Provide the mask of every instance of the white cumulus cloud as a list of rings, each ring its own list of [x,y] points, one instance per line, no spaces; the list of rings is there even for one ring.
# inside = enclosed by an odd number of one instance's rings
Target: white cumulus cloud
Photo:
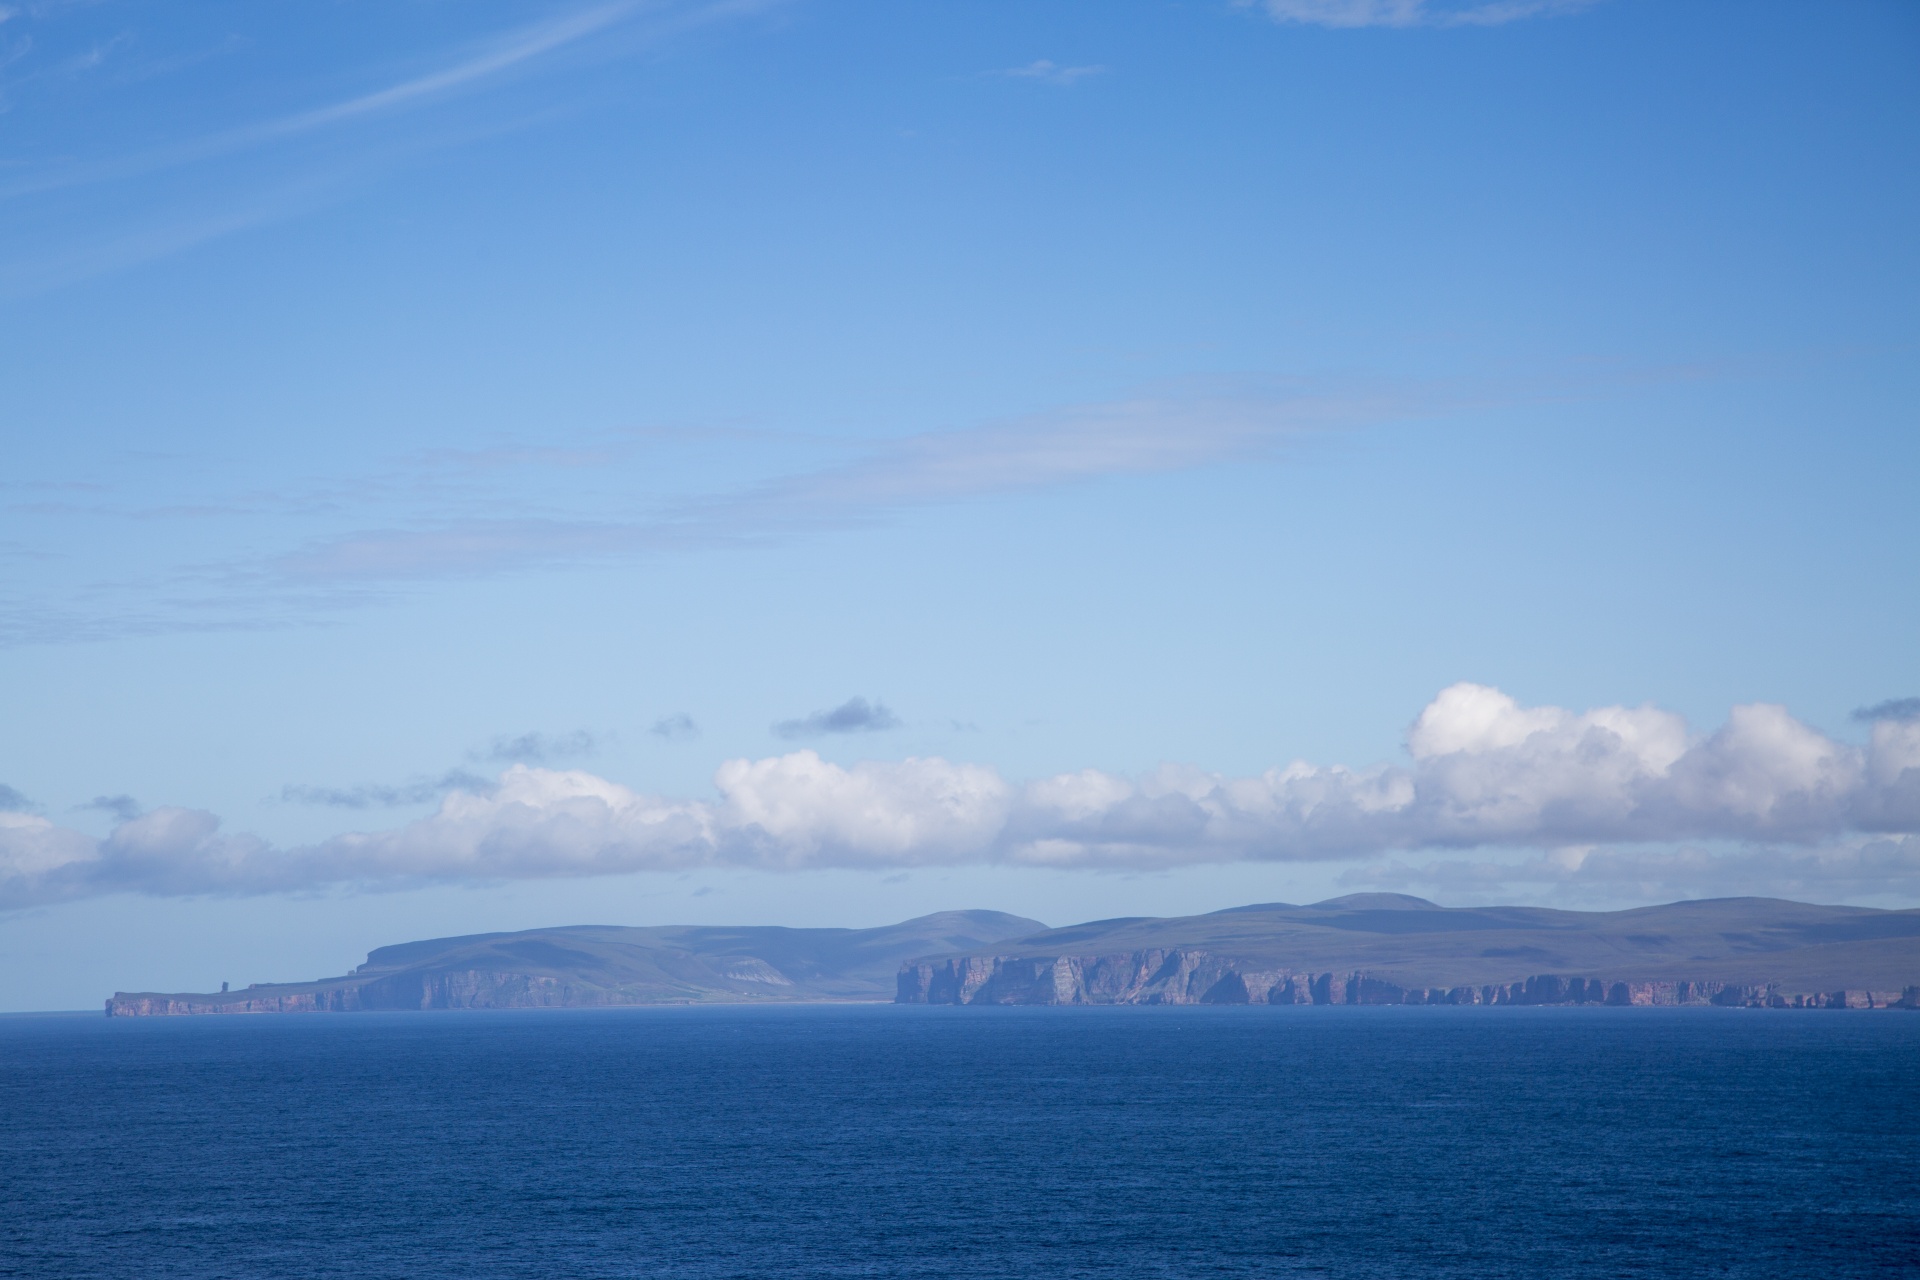
[[[1340,877],[1350,887],[1438,893],[1451,902],[1549,900],[1561,905],[1647,902],[1700,897],[1769,896],[1829,902],[1883,899],[1890,905],[1909,905],[1920,893],[1920,836],[1852,836],[1813,847],[1784,845],[1750,846],[1718,851],[1689,846],[1673,848],[1575,846],[1511,858],[1476,856],[1441,858],[1418,862],[1392,857],[1354,866]]]
[[[1655,847],[1693,841],[1739,842],[1753,849],[1797,849],[1793,883],[1817,881],[1823,866],[1846,885],[1908,877],[1913,842],[1882,839],[1920,833],[1920,720],[1876,720],[1864,748],[1829,738],[1768,703],[1737,706],[1713,733],[1695,734],[1679,715],[1653,707],[1529,708],[1491,686],[1463,683],[1443,690],[1411,723],[1405,762],[1362,769],[1296,762],[1241,778],[1170,764],[1137,778],[1090,769],[1014,783],[989,766],[927,757],[838,765],[810,750],[719,765],[709,798],[656,797],[587,772],[513,764],[493,784],[449,790],[434,815],[388,830],[345,834],[309,847],[279,851],[252,837],[223,835],[213,814],[165,807],[136,816],[99,841],[30,813],[0,812],[0,906],[122,891],[162,894],[271,892],[341,883],[378,884],[592,875],[719,866],[782,870],[976,863],[1090,867],[1157,867],[1204,862],[1374,858],[1375,874],[1413,879],[1430,873],[1382,858],[1407,851],[1502,848],[1541,851],[1530,872],[1509,863],[1449,863],[1433,877],[1571,882],[1604,874],[1657,882],[1656,868],[1694,866],[1693,879],[1732,879],[1735,863],[1700,864]]]

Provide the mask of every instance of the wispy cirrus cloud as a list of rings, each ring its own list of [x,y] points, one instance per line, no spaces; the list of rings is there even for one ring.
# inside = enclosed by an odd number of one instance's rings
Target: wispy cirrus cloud
[[[253,569],[263,580],[312,586],[483,574],[534,565],[670,550],[741,545],[866,525],[908,508],[1050,488],[1116,476],[1163,473],[1268,456],[1313,433],[1443,411],[1467,398],[1438,388],[1384,387],[1349,391],[1255,385],[1173,388],[1124,399],[1031,414],[974,427],[918,433],[876,443],[849,463],[773,479],[743,491],[671,503],[644,518],[466,520],[419,528],[362,531],[321,540]]]
[[[1590,7],[1599,0],[1238,0],[1244,6],[1261,8],[1277,22],[1333,28],[1492,27],[1532,18],[1567,14]]]
[[[38,148],[62,160],[1,164],[0,206],[27,205],[19,224],[35,234],[0,235],[10,250],[0,262],[0,297],[28,296],[189,250],[254,228],[309,214],[364,188],[368,180],[419,156],[524,126],[557,110],[555,93],[545,103],[520,102],[507,119],[440,119],[435,126],[399,124],[423,111],[592,58],[628,56],[701,27],[778,6],[783,0],[618,0],[554,13],[540,21],[416,58],[431,68],[338,99],[101,156],[70,145]],[[160,179],[141,189],[141,199],[114,192],[50,219],[31,202],[64,194],[83,200],[85,188],[132,183],[196,165],[203,170],[187,188]],[[118,36],[0,82],[0,90],[12,94],[37,81],[68,79],[103,62]],[[37,51],[31,29],[9,42],[0,34],[0,66],[10,49],[24,59]],[[160,62],[176,70],[209,56],[203,52]],[[115,102],[109,118],[138,119],[140,110]],[[230,53],[248,43],[231,35],[219,48]]]
[[[1048,59],[1039,59],[1023,65],[1000,70],[992,74],[1006,78],[1025,80],[1060,86],[1071,86],[1087,78],[1105,73],[1107,69],[1100,65],[1063,65]]]
[[[1244,861],[1353,860],[1356,883],[1506,886],[1519,883],[1648,888],[1648,897],[1704,886],[1790,887],[1803,894],[1920,892],[1920,724],[1881,719],[1865,748],[1828,738],[1772,704],[1740,705],[1712,733],[1695,733],[1679,716],[1655,707],[1527,708],[1493,687],[1462,683],[1441,691],[1407,730],[1407,762],[1360,768],[1295,762],[1241,778],[1173,764],[1134,778],[1090,768],[1018,784],[988,766],[927,757],[838,765],[809,750],[720,764],[711,798],[652,796],[590,773],[514,765],[488,784],[448,790],[434,815],[391,829],[345,834],[300,849],[276,850],[254,837],[224,835],[214,814],[170,807],[138,814],[99,841],[30,813],[0,812],[0,905],[14,906],[115,892],[161,894],[268,893],[350,883],[372,887],[726,867],[782,871],[827,867],[884,869],[981,863],[1100,870]],[[1446,858],[1422,864],[1387,860],[1398,854],[1446,849],[1536,851],[1532,859]],[[1660,847],[1692,842],[1734,844],[1732,854]]]
[[[1394,381],[1348,384],[1218,379],[1159,386],[1117,399],[1051,409],[960,427],[861,441],[736,428],[637,432],[574,447],[500,448],[408,460],[399,469],[310,485],[296,492],[207,493],[198,505],[214,519],[298,521],[323,530],[298,545],[254,559],[159,565],[144,578],[116,563],[114,577],[85,582],[69,574],[0,582],[0,647],[121,636],[315,625],[341,611],[390,600],[435,582],[693,551],[756,547],[883,525],[914,509],[1227,464],[1272,461],[1330,434],[1530,398],[1538,392]],[[841,461],[779,472],[730,492],[694,495],[628,493],[651,481],[646,450],[722,447],[733,465],[750,449],[770,457],[839,454]],[[116,520],[161,518],[105,493],[87,495],[65,515]],[[554,467],[569,473],[545,503],[529,478]],[[371,506],[398,516],[386,525],[352,524]]]
[[[62,166],[0,186],[0,200],[102,182],[118,181],[223,156],[340,125],[389,114],[473,88],[606,29],[634,15],[639,0],[624,1],[581,10],[493,38],[467,56],[441,68],[338,101],[113,158]]]
[[[227,202],[216,208],[182,212],[115,234],[103,236],[51,253],[42,253],[0,262],[0,300],[29,297],[66,285],[178,254],[206,244],[307,213],[336,198],[343,185],[338,174],[314,174]]]

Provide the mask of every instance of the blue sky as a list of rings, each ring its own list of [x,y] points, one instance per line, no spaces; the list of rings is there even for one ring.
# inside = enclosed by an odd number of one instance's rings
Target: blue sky
[[[1006,908],[1056,922],[1394,887],[1448,901],[1523,900],[1596,907],[1738,891],[1902,906],[1920,897],[1920,532],[1916,526],[1920,16],[1911,5],[1368,2],[880,5],[774,4],[10,4],[0,25],[0,651],[0,953],[12,1008],[89,1005],[117,987],[190,987],[341,971],[370,946],[433,934],[593,920],[869,924],[954,905]]]

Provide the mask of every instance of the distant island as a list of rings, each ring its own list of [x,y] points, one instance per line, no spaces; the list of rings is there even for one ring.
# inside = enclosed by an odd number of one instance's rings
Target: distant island
[[[1580,912],[1527,907],[1448,908],[1402,894],[1358,894],[1309,905],[1261,904],[1188,917],[1115,919],[1050,930],[1038,921],[992,911],[948,911],[877,929],[578,926],[438,939],[380,948],[344,977],[209,993],[116,993],[105,1005],[110,1016],[820,1001],[977,1004],[1557,1004],[1920,1009],[1920,911],[1814,905],[1763,898],[1705,899],[1616,912]]]

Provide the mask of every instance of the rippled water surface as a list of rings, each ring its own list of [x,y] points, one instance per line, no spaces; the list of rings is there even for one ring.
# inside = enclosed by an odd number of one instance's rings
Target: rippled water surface
[[[1920,1014],[1570,1009],[955,1009],[876,1006],[122,1020],[74,1016],[0,1017],[0,1274],[37,1277],[1518,1277],[1847,1277],[1920,1275]]]

